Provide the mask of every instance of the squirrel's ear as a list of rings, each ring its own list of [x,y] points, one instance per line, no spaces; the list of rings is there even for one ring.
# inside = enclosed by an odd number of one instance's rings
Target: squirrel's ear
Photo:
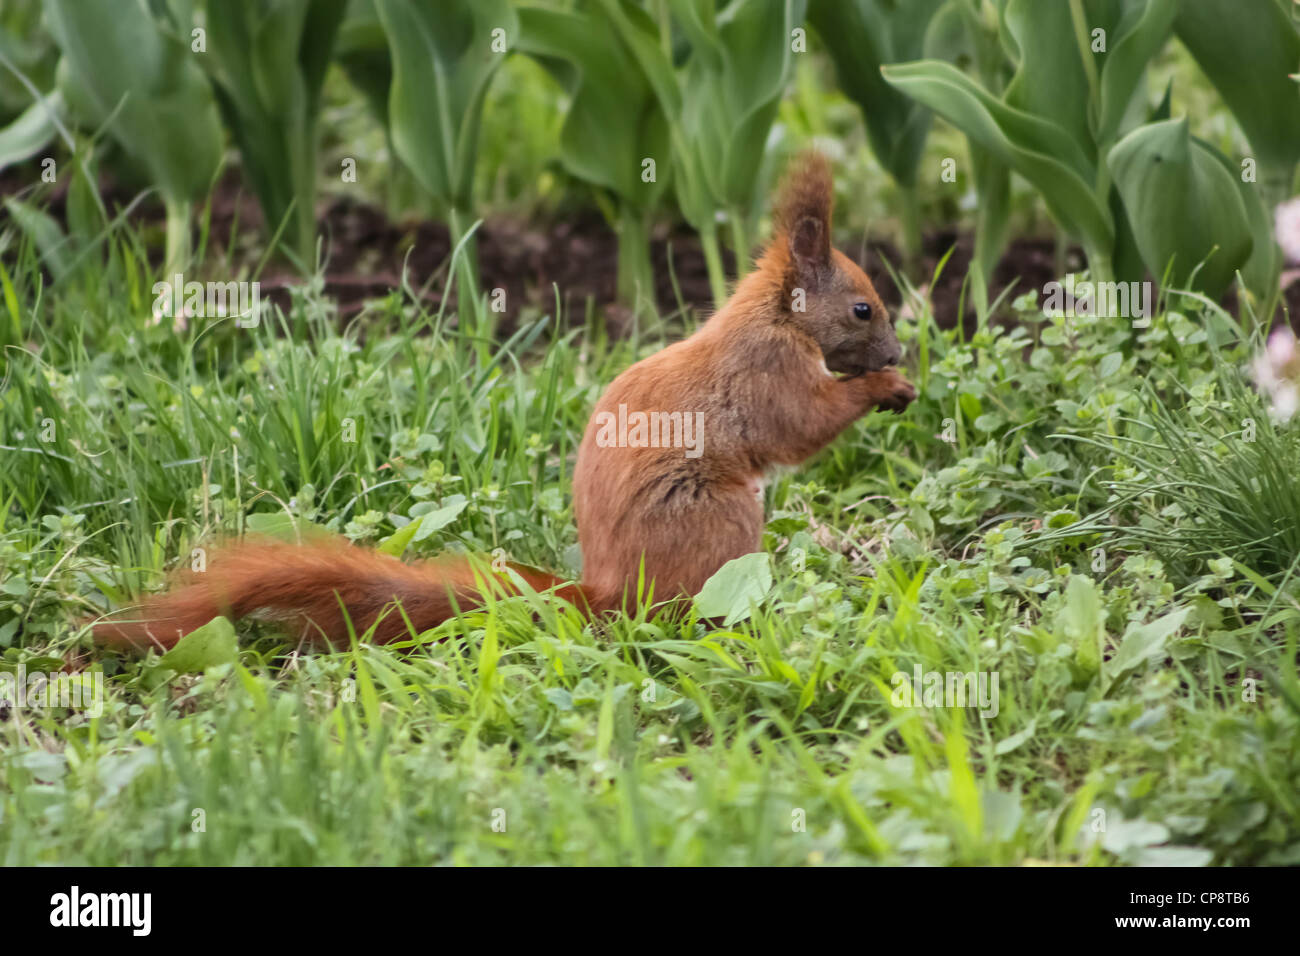
[[[799,274],[812,278],[831,261],[831,230],[833,199],[833,181],[829,162],[822,154],[811,151],[802,154],[793,161],[786,175],[774,213],[778,240],[788,243],[792,266]]]
[[[810,216],[799,220],[788,234],[788,241],[792,263],[799,274],[814,277],[821,268],[829,263],[830,251],[828,231],[822,221]]]

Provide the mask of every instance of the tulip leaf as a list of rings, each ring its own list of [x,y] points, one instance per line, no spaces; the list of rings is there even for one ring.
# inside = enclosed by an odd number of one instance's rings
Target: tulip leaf
[[[1186,284],[1197,266],[1204,262],[1196,276],[1196,285],[1209,297],[1217,299],[1232,281],[1234,272],[1250,258],[1253,242],[1247,212],[1233,176],[1211,152],[1191,137],[1186,119],[1150,123],[1131,132],[1109,152],[1109,165],[1132,226],[1135,240],[1149,271],[1160,278],[1172,260],[1174,285]]]
[[[211,52],[201,60],[209,67],[223,115],[239,147],[243,165],[261,205],[269,233],[277,234],[283,223],[286,243],[305,267],[311,267],[314,251],[317,118],[324,74],[346,6],[345,0],[284,0],[271,8],[243,0],[209,0],[206,6]]]
[[[577,178],[610,191],[618,199],[615,226],[619,235],[618,286],[620,297],[631,306],[655,288],[649,252],[649,219],[671,180],[672,152],[669,124],[643,71],[626,67],[636,61],[602,8],[595,6],[582,15],[527,4],[518,8],[520,28],[519,49],[538,60],[570,92],[571,99],[560,137],[560,159],[567,170]],[[646,176],[646,160],[654,162],[654,176]]]
[[[1097,141],[1103,144],[1111,143],[1120,132],[1123,121],[1150,60],[1166,44],[1179,4],[1178,0],[1150,0],[1144,4],[1126,6],[1123,18],[1114,31],[1116,37],[1110,45],[1101,66],[1100,114],[1098,122]]]
[[[1232,111],[1263,166],[1290,185],[1289,177],[1300,158],[1300,88],[1287,77],[1300,67],[1300,34],[1279,0],[1185,0],[1180,5],[1174,31]]]
[[[35,103],[0,131],[0,171],[12,164],[24,161],[38,154],[54,139],[58,129],[57,118],[64,105],[61,93],[55,91]]]
[[[441,0],[437,3],[413,3],[408,0],[376,0],[376,8],[388,39],[393,73],[388,105],[395,152],[425,189],[443,204],[455,210],[468,210],[471,205],[474,167],[485,97],[489,86],[518,30],[513,7],[504,0]]]
[[[611,190],[623,201],[647,210],[657,203],[667,182],[669,144],[667,123],[644,73],[626,68],[631,55],[602,12],[595,10],[584,16],[543,7],[519,6],[518,11],[520,30],[519,49],[543,63],[568,89],[572,97],[561,134],[561,160],[568,171],[584,181]],[[664,174],[649,184],[642,180],[642,159],[659,158]]]
[[[1091,249],[1109,251],[1114,241],[1114,227],[1108,210],[1094,198],[1092,181],[1095,175],[1071,133],[1053,122],[1005,104],[952,66],[933,60],[883,67],[884,77],[895,87],[922,102],[1025,177],[1039,190],[1051,211],[1066,229],[1079,235]]]
[[[874,154],[895,180],[906,187],[914,185],[931,118],[930,112],[886,83],[879,70],[882,65],[918,59],[923,55],[927,30],[931,21],[945,0],[916,0],[902,7],[879,0],[810,0],[809,19],[834,62],[839,85],[860,108]]]
[[[1095,164],[1095,149],[1089,122],[1090,90],[1073,27],[1068,0],[1054,0],[1045,4],[1039,0],[1008,0],[1003,13],[1003,23],[1016,53],[1017,69],[1005,92],[1003,102],[1009,107],[1051,122],[1054,126],[1068,134],[1069,139],[1061,142],[1052,152],[1063,153],[1074,148],[1090,170]],[[1091,173],[1084,175],[1085,181],[1091,182]]]
[[[166,195],[178,201],[190,201],[207,191],[221,157],[222,133],[213,94],[193,56],[179,40],[163,32],[140,0],[113,1],[45,0],[46,19],[60,49],[59,83],[64,99],[92,125],[108,122],[108,133]]]

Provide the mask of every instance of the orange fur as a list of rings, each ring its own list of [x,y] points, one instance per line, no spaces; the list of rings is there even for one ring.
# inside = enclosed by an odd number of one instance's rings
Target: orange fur
[[[171,648],[180,637],[221,614],[237,619],[254,614],[290,627],[300,640],[311,643],[348,641],[348,623],[359,637],[374,627],[372,640],[382,643],[410,636],[404,614],[417,634],[454,616],[455,607],[470,608],[482,603],[480,585],[497,586],[509,593],[517,590],[507,576],[485,572],[491,581],[484,581],[467,559],[447,557],[409,565],[381,552],[359,548],[335,539],[317,539],[303,545],[267,540],[247,541],[216,550],[211,566],[202,572],[184,571],[167,592],[144,601],[137,618],[96,622],[93,633],[100,642],[125,648]],[[517,565],[510,565],[534,590],[543,591],[562,584],[560,579]],[[571,586],[558,592],[570,600],[581,601]]]

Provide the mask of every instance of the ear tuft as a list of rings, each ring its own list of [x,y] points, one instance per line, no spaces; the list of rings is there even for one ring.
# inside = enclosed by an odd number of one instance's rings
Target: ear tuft
[[[833,204],[833,181],[830,163],[824,155],[815,151],[806,151],[795,158],[788,167],[774,212],[776,234],[788,241],[795,258],[805,263],[821,264],[829,261],[831,249],[831,231]]]

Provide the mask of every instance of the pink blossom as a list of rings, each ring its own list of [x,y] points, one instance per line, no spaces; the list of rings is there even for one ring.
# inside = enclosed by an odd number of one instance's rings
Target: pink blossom
[[[1292,262],[1300,263],[1300,196],[1280,204],[1275,211],[1275,235],[1278,243],[1287,259]]]
[[[1272,404],[1271,410],[1275,420],[1286,422],[1300,410],[1300,353],[1294,333],[1286,326],[1277,328],[1271,335],[1265,348],[1252,362],[1253,376],[1261,391],[1268,396]]]

